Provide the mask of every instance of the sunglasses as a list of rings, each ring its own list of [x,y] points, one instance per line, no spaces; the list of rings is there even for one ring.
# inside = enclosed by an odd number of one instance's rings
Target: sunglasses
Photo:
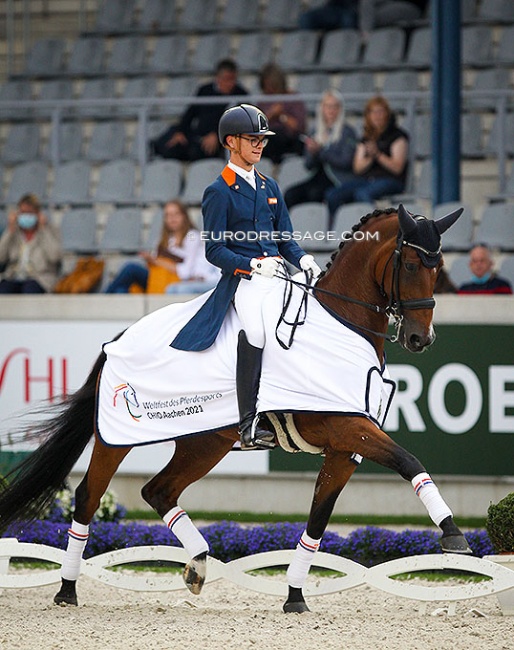
[[[242,139],[246,140],[250,142],[251,146],[255,148],[261,145],[265,148],[268,143],[268,138],[261,138],[263,139],[256,137],[246,137],[242,135],[237,136]]]

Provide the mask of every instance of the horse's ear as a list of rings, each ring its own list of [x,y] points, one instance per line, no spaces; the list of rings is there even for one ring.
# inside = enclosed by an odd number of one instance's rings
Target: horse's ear
[[[415,219],[410,215],[403,205],[404,204],[399,204],[398,211],[397,210],[401,230],[405,236],[407,236],[415,231],[417,227],[417,223]]]
[[[465,208],[460,208],[438,219],[434,222],[436,226],[438,231],[441,235],[453,225],[461,215]]]

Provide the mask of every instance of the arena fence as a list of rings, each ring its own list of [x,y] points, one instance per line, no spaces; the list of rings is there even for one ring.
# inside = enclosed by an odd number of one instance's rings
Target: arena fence
[[[349,559],[318,551],[313,566],[337,572],[339,577],[325,577],[308,580],[303,592],[308,597],[321,596],[349,590],[366,584],[392,595],[422,602],[421,612],[426,612],[427,603],[441,601],[450,603],[446,610],[449,616],[455,614],[457,602],[493,595],[497,596],[504,615],[514,615],[514,571],[491,560],[453,554],[439,555],[418,555],[398,559],[367,568]],[[108,585],[127,590],[153,592],[175,591],[186,588],[180,573],[154,574],[150,572],[126,573],[108,569],[130,563],[157,561],[186,564],[189,558],[183,549],[165,546],[141,546],[112,551],[82,561],[81,574]],[[256,554],[225,563],[208,557],[206,584],[225,579],[242,588],[285,598],[288,590],[286,582],[248,573],[255,570],[288,565],[293,558],[294,550],[282,550]],[[0,539],[0,588],[10,589],[31,588],[60,583],[60,569],[14,573],[9,571],[11,558],[28,558],[61,564],[66,551],[45,545],[18,542],[15,538]],[[405,573],[413,573],[428,570],[451,570],[487,576],[490,580],[447,586],[425,586],[413,581],[396,580],[391,577]]]

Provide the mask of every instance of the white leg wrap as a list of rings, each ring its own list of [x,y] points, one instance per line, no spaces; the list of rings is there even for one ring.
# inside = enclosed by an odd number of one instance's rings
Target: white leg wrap
[[[89,525],[83,525],[73,520],[70,528],[68,531],[69,538],[65,557],[61,569],[61,577],[67,580],[76,581],[80,573],[80,566],[84,549],[88,540],[89,534]]]
[[[185,511],[178,506],[175,506],[162,518],[168,527],[175,535],[179,540],[191,558],[193,558],[202,553],[209,551],[208,544],[191,520]]]
[[[439,526],[446,517],[454,515],[451,510],[442,498],[436,486],[428,473],[420,473],[413,478],[411,482],[415,492],[419,497],[426,508],[430,517],[435,524]]]
[[[308,534],[304,531],[297,546],[293,559],[287,570],[287,578],[289,587],[302,588],[304,584],[308,574],[316,552],[320,546],[321,539],[317,539],[310,538]]]

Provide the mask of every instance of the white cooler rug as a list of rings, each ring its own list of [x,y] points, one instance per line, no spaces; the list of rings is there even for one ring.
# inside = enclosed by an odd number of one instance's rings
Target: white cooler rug
[[[234,309],[230,309],[214,345],[202,352],[185,352],[170,347],[170,342],[209,296],[209,292],[186,303],[174,303],[146,316],[127,329],[119,340],[103,345],[107,356],[99,386],[97,421],[99,435],[106,444],[115,446],[150,444],[188,435],[213,431],[237,424],[238,416],[235,383],[237,340],[240,324]],[[276,340],[275,331],[282,310],[284,289],[279,286],[266,302],[267,343],[265,348],[258,405],[259,412],[292,412],[309,411],[363,415],[381,427],[395,388],[385,368],[381,368],[373,347],[367,340],[334,318],[314,298],[309,298],[305,323],[297,328],[291,349],[283,349]],[[286,321],[292,321],[304,291],[295,287]],[[289,338],[289,326],[281,324],[278,334],[285,341]]]

